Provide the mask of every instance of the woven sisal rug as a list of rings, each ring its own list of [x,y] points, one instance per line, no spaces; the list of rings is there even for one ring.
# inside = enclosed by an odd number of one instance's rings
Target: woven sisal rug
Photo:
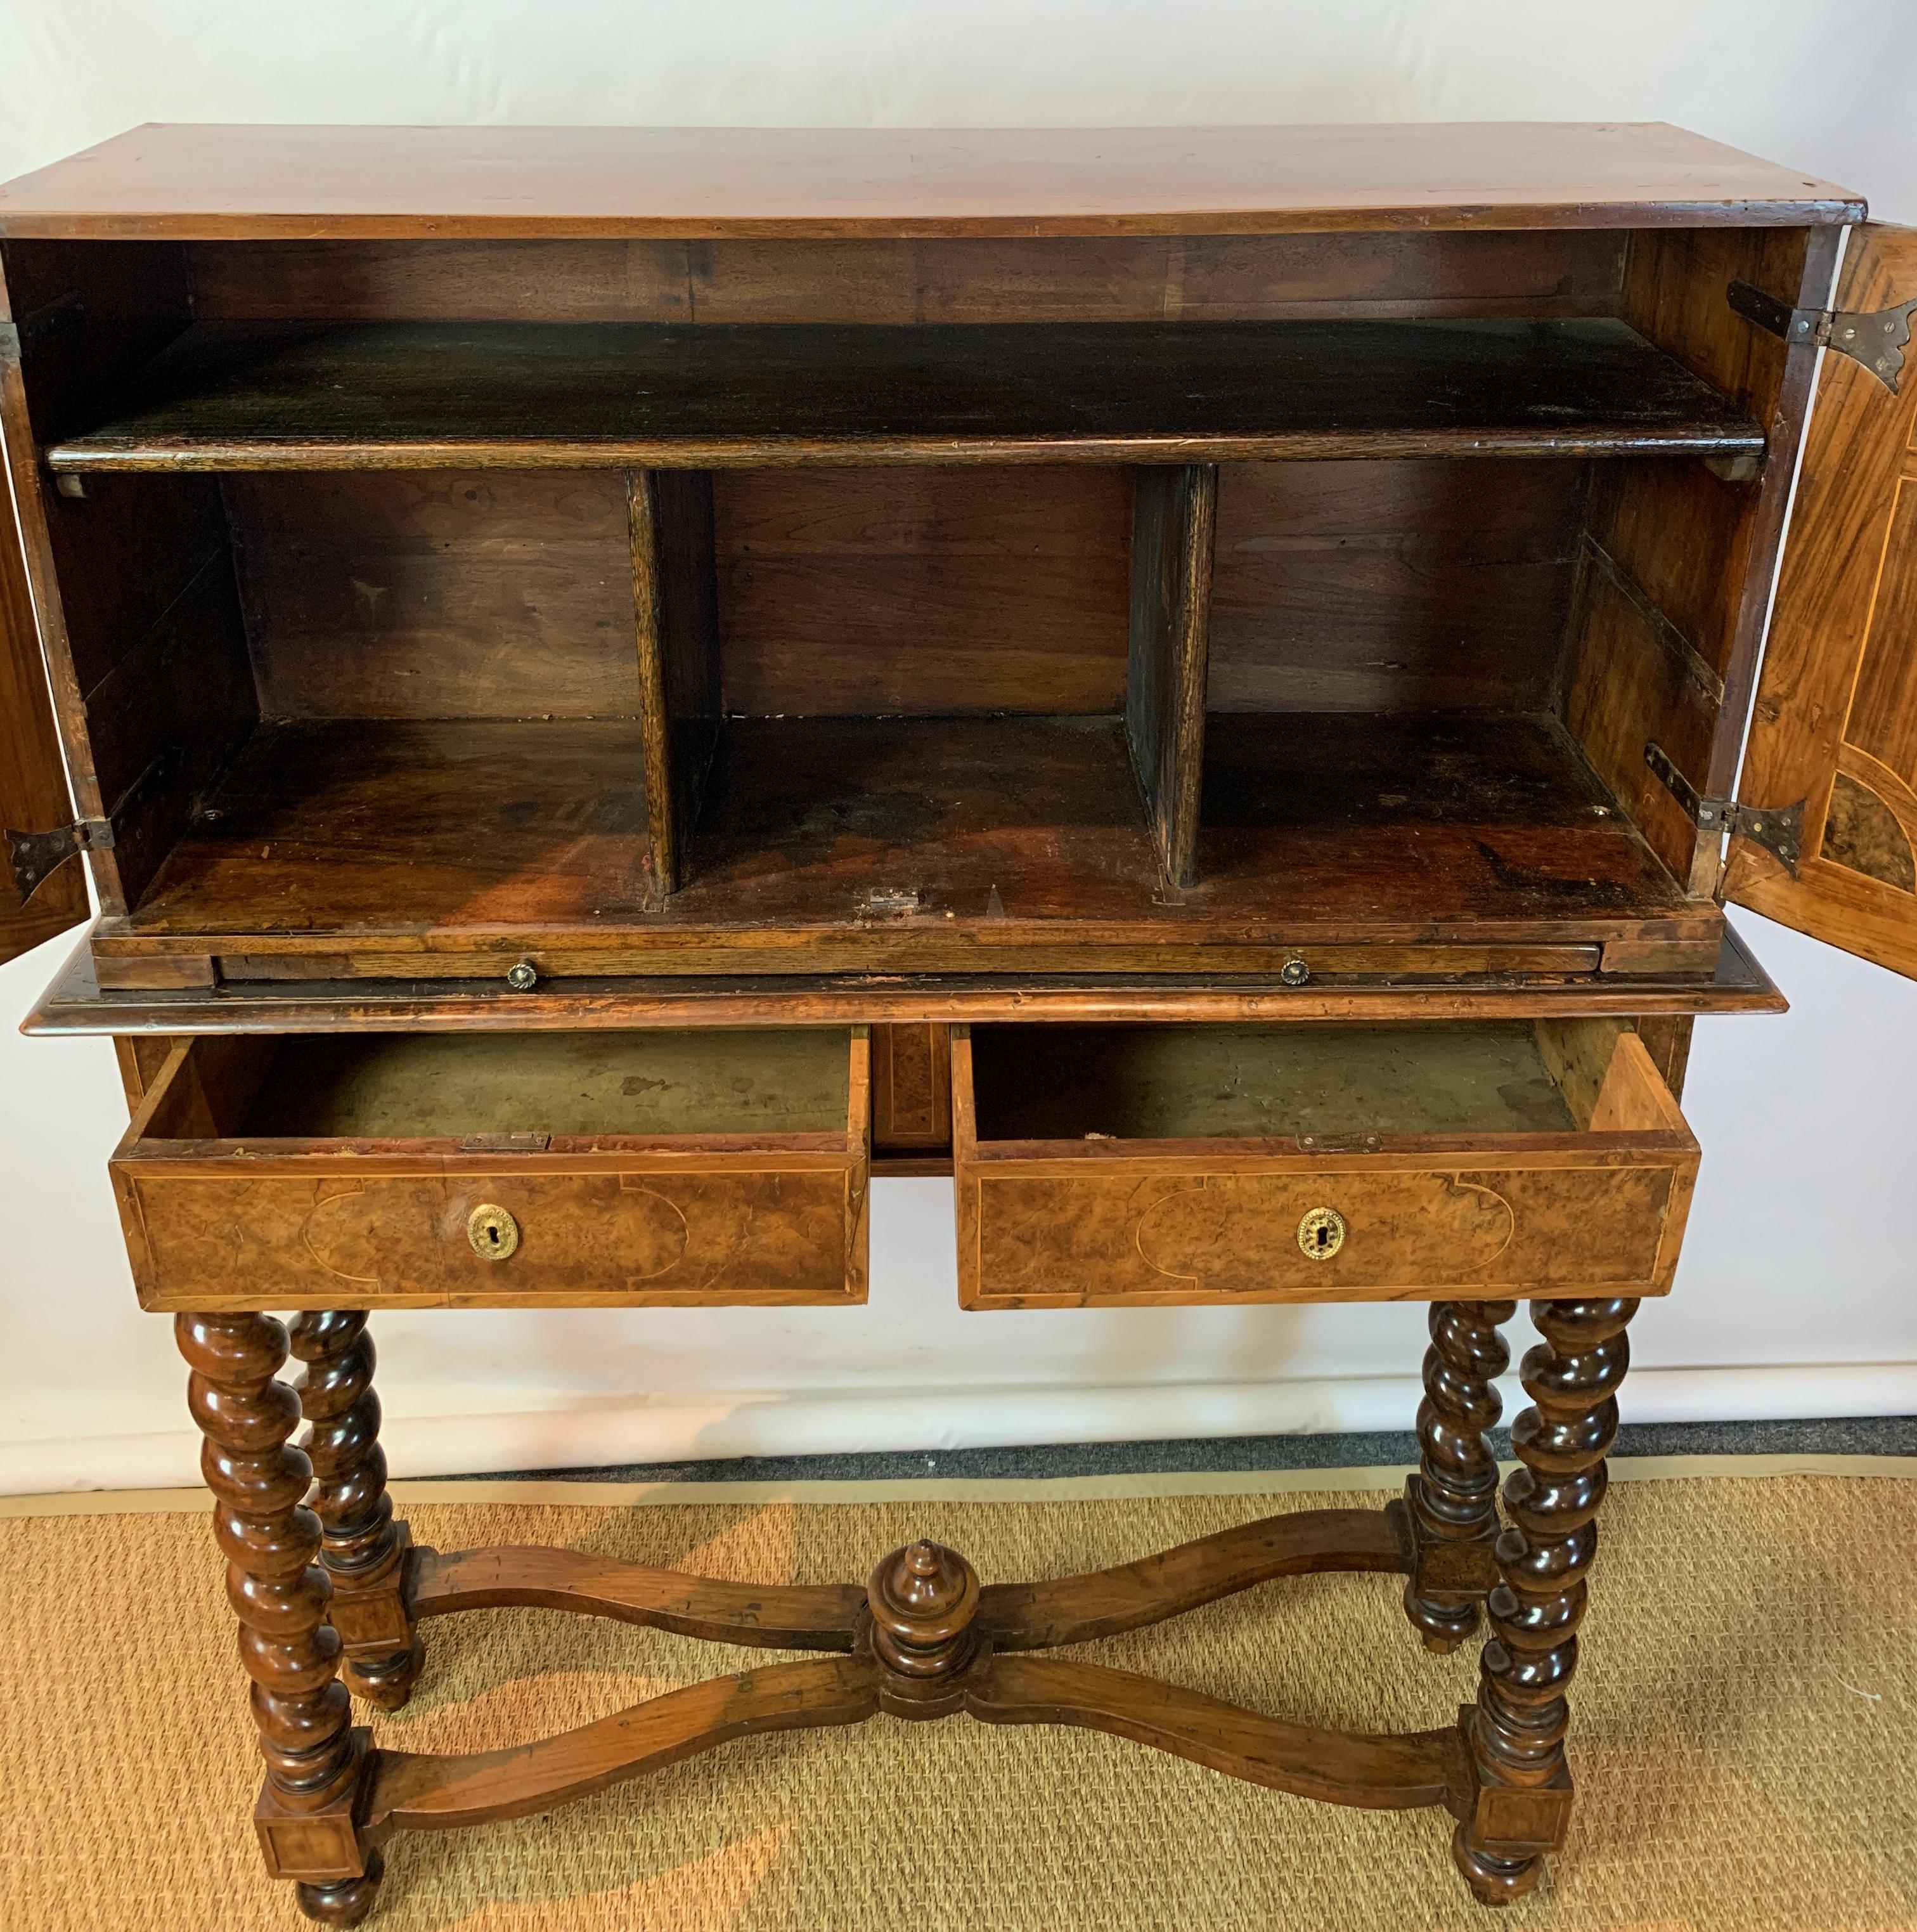
[[[1576,1694],[1572,1763],[1581,1796],[1571,1840],[1538,1894],[1495,1917],[1472,1902],[1450,1866],[1443,1814],[1345,1812],[1252,1788],[1119,1740],[1074,1732],[876,1720],[861,1729],[747,1741],[535,1820],[393,1844],[374,1927],[399,1932],[1453,1932],[1917,1928],[1917,1480],[1823,1474],[1621,1481],[1610,1495]],[[9,1598],[0,1637],[7,1802],[0,1808],[0,1924],[22,1932],[251,1932],[306,1923],[261,1869],[249,1820],[258,1774],[230,1620],[204,1514],[184,1511],[0,1516]],[[1378,1499],[1286,1486],[1286,1493],[832,1502],[514,1503],[500,1484],[450,1504],[447,1484],[400,1495],[418,1539],[442,1546],[545,1540],[759,1581],[862,1579],[879,1554],[921,1532],[963,1550],[989,1580],[1092,1569],[1278,1509]],[[1397,1579],[1355,1575],[1283,1581],[1087,1653],[1261,1708],[1361,1730],[1434,1726],[1472,1694],[1474,1656],[1429,1657],[1402,1618]],[[689,1680],[768,1658],[539,1611],[499,1611],[430,1623],[428,1670],[409,1710],[378,1723],[384,1741],[412,1749],[473,1750],[570,1727]]]

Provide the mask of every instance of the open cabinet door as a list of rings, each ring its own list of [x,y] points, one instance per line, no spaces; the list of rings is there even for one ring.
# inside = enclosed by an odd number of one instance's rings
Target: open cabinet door
[[[58,746],[13,501],[0,463],[0,826],[33,832],[69,823],[75,818]],[[28,899],[22,901],[4,845],[0,845],[0,964],[86,917],[88,908],[85,877],[79,864],[67,864],[44,879]]]
[[[1871,224],[1852,232],[1835,306],[1832,339],[1856,341],[1870,364],[1883,357],[1895,392],[1865,362],[1834,350],[1824,356],[1739,788],[1740,816],[1803,811],[1796,875],[1764,845],[1733,833],[1724,896],[1823,940],[1911,976],[1917,976],[1917,346],[1910,344],[1910,304],[1917,304],[1917,230]]]

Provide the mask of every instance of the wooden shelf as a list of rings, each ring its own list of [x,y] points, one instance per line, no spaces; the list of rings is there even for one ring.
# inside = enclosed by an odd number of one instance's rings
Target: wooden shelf
[[[1698,908],[1648,847],[1561,725],[1547,717],[1286,713],[1215,716],[1208,719],[1197,885],[1179,892],[1164,886],[1116,718],[732,720],[709,806],[692,849],[687,884],[668,902],[669,922],[774,927],[874,921],[873,888],[916,889],[913,920],[992,940],[993,927],[1105,924],[1141,947],[1176,939],[1285,932],[1390,941],[1484,929],[1542,938],[1553,925],[1586,935],[1622,921],[1695,918]]]
[[[1119,716],[736,719],[728,722],[679,890],[662,898],[649,873],[639,728],[619,722],[345,722],[265,728],[250,742],[130,916],[103,922],[95,945],[103,962],[140,955],[204,957],[229,979],[460,974],[499,979],[523,952],[547,976],[607,973],[1062,972],[1275,974],[1295,949],[1320,973],[1597,972],[1614,945],[1649,948],[1632,970],[1708,971],[1723,928],[1718,908],[1683,892],[1552,719],[1289,714],[1211,718],[1197,886],[1166,883]]]
[[[145,932],[286,934],[481,927],[631,918],[657,900],[650,861],[640,726],[634,720],[407,722],[360,721],[262,727],[249,740],[143,895],[133,922]]]
[[[96,425],[47,449],[58,471],[750,466],[807,463],[1146,462],[1437,455],[1754,454],[1765,447],[1760,426],[1620,321],[1595,320],[854,326],[517,322],[195,323],[137,374]]]

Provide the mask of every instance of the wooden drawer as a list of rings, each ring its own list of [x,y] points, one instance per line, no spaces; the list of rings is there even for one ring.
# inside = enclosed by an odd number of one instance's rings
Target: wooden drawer
[[[1568,1020],[1492,1024],[954,1028],[952,1090],[961,1302],[975,1308],[1363,1299],[1472,1299],[1591,1293],[1658,1295],[1670,1289],[1697,1164],[1697,1144],[1638,1036],[1614,1021]]]
[[[868,1036],[857,1028],[667,1032],[205,1037],[180,1045],[159,1075],[111,1164],[141,1301],[153,1309],[771,1304],[863,1302],[866,1291],[870,1115]]]

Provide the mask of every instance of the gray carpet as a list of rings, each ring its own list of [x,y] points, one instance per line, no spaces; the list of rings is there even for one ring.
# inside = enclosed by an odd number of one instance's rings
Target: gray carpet
[[[1406,1431],[1222,1438],[693,1461],[509,1473],[552,1480],[623,1483],[1016,1479],[1372,1467],[1415,1462],[1418,1453],[1415,1436]],[[1625,1426],[1613,1453],[1621,1456],[1773,1454],[1862,1454],[1917,1456],[1917,1416]],[[1491,1437],[1501,1458],[1509,1456],[1508,1431],[1499,1430]]]

